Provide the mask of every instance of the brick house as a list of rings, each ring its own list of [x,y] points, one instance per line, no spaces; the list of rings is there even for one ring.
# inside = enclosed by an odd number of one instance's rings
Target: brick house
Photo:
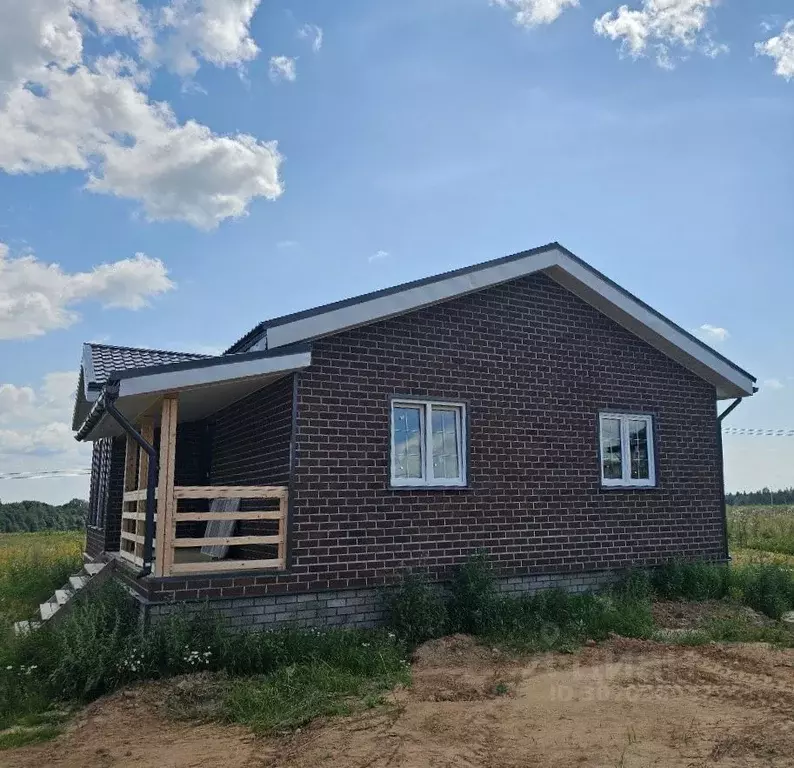
[[[175,601],[213,601],[238,624],[275,624],[281,621],[364,625],[378,621],[381,589],[412,567],[426,568],[439,580],[477,548],[490,552],[506,590],[531,590],[552,584],[580,590],[601,583],[626,566],[651,567],[677,556],[720,562],[727,558],[719,400],[739,400],[754,393],[754,378],[555,243],[534,250],[261,323],[219,357],[85,344],[74,421],[77,438],[94,442],[86,557],[93,561],[113,559],[116,576],[131,586],[147,613],[167,612]]]

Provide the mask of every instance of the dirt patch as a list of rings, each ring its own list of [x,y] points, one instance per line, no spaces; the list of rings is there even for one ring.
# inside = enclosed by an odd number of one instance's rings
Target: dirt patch
[[[725,601],[710,600],[701,602],[659,601],[653,603],[652,610],[655,624],[662,629],[692,630],[701,628],[716,620],[739,620],[748,626],[763,627],[775,624],[773,620],[747,606]]]
[[[75,725],[54,743],[0,754],[0,764],[13,768],[106,766],[116,768],[216,768],[220,765],[237,768],[435,768],[478,766],[485,768],[601,768],[606,766],[677,768],[794,766],[794,652],[756,644],[684,648],[658,643],[618,638],[572,655],[551,654],[518,661],[461,635],[424,645],[416,653],[413,688],[392,693],[385,708],[354,717],[319,721],[289,736],[258,739],[239,728],[216,725],[193,726],[164,718],[164,685],[148,685],[90,706]]]
[[[167,690],[166,684],[153,683],[126,690],[97,701],[87,707],[58,739],[53,742],[23,749],[0,752],[0,765],[4,768],[114,768],[201,768],[205,767],[246,768],[259,764],[251,761],[257,751],[261,757],[261,744],[256,748],[257,740],[246,728],[216,724],[199,724],[175,721],[167,716],[163,704]]]

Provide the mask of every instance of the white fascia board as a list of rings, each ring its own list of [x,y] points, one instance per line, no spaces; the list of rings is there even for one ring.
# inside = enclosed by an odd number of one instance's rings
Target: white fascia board
[[[210,385],[228,381],[290,371],[307,367],[311,364],[311,353],[307,351],[274,357],[264,357],[252,360],[240,361],[231,361],[222,365],[202,366],[158,373],[146,374],[120,380],[119,397],[170,391],[175,391]]]
[[[715,386],[719,398],[748,396],[753,394],[754,380],[684,333],[672,323],[649,309],[640,302],[561,249],[552,248],[542,252],[425,284],[270,327],[254,349],[266,346],[270,349],[323,337],[413,311],[541,271],[650,344]]]
[[[564,271],[562,275],[553,270],[550,275],[553,279],[644,340],[701,377],[716,385],[720,398],[752,396],[754,388],[754,380],[684,333],[674,325],[567,255],[562,253],[558,268]],[[621,313],[635,321],[630,324],[621,321]],[[588,290],[582,291],[581,286]]]
[[[90,344],[83,344],[83,356],[82,360],[83,374],[83,383],[84,395],[87,401],[92,402],[98,398],[99,394],[98,390],[89,389],[89,383],[95,383],[95,377],[93,365],[92,352]]]
[[[393,317],[471,293],[539,271],[556,264],[562,252],[555,248],[514,260],[434,282],[425,284],[300,319],[280,325],[267,328],[267,348],[272,349],[296,342],[317,338]]]

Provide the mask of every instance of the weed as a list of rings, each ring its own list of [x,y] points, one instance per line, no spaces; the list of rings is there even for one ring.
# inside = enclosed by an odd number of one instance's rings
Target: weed
[[[486,552],[481,550],[474,554],[458,568],[451,586],[451,599],[449,609],[450,624],[454,631],[480,634],[488,630],[494,619],[493,614],[498,605],[496,580]]]
[[[387,596],[389,612],[389,625],[410,645],[416,645],[429,639],[442,636],[445,632],[448,621],[447,608],[439,588],[430,582],[426,574],[421,571],[407,575],[398,587]]]

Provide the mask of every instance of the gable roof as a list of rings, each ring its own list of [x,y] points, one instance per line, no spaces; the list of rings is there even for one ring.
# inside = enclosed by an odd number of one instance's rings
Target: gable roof
[[[715,386],[718,399],[748,396],[754,392],[754,377],[555,242],[541,247],[314,308],[264,321],[230,347],[226,354],[277,348],[286,345],[306,342],[411,312],[539,272],[543,273],[683,366]]]
[[[126,347],[86,342],[83,346],[83,355],[79,378],[78,388],[73,415],[73,429],[76,430],[86,417],[111,374],[133,369],[205,359],[210,356],[200,354],[133,347]]]

